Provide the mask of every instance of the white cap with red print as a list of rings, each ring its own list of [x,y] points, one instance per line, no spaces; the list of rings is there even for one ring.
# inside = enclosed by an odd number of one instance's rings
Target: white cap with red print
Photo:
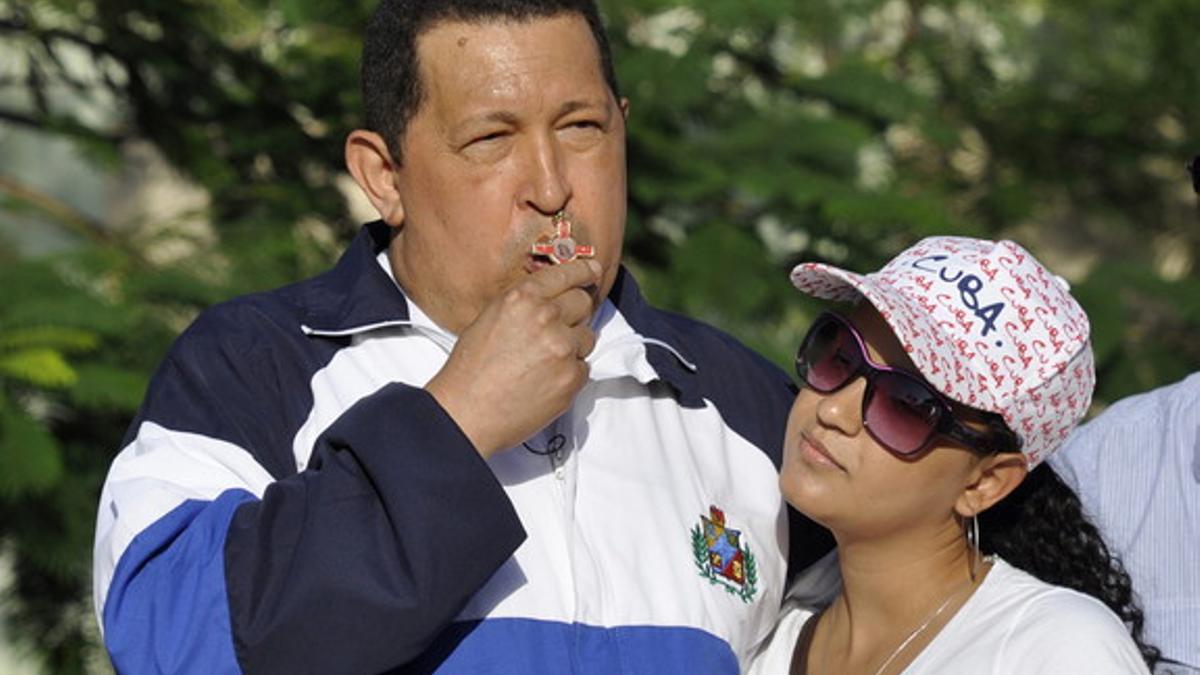
[[[1058,448],[1088,409],[1095,383],[1094,361],[1089,342],[1089,321],[1081,306],[1069,293],[1069,284],[1046,269],[1026,250],[1012,241],[997,242],[961,237],[929,237],[901,253],[880,270],[863,276],[820,263],[800,263],[790,277],[798,289],[813,296],[836,301],[868,300],[884,317],[922,375],[940,392],[964,405],[999,414],[1023,442],[1022,450],[1031,469]]]

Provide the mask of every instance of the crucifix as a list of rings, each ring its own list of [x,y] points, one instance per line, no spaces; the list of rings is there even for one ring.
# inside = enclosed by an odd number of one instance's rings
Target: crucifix
[[[595,253],[593,245],[580,245],[572,238],[572,224],[561,210],[554,214],[552,221],[555,227],[555,236],[551,239],[541,239],[533,244],[532,249],[534,254],[547,256],[555,264],[561,264],[579,257],[593,257]]]

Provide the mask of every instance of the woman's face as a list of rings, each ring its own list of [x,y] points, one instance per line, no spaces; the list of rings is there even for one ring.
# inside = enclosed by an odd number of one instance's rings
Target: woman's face
[[[784,460],[780,478],[780,487],[789,504],[832,530],[843,544],[847,538],[873,538],[903,532],[909,528],[927,526],[941,529],[953,521],[955,503],[972,480],[973,470],[981,460],[974,453],[945,439],[935,439],[929,450],[910,459],[899,458],[877,442],[863,426],[862,401],[867,380],[860,377],[831,394],[822,394],[803,386],[790,412],[786,431]],[[864,339],[873,362],[917,372],[887,324],[869,304],[863,303],[848,318]]]

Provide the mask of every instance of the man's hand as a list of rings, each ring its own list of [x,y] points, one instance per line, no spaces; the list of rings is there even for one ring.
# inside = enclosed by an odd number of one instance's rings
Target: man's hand
[[[594,307],[589,287],[600,282],[601,266],[593,260],[580,259],[538,271],[490,303],[462,333],[446,364],[425,387],[471,440],[483,458],[522,442],[564,412],[587,380],[588,368],[584,360],[594,347],[596,338],[589,326]]]

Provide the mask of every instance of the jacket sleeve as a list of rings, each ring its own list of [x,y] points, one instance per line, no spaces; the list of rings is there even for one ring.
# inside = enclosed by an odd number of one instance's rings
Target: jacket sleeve
[[[293,455],[284,417],[286,375],[258,350],[209,346],[176,351],[156,376],[124,448],[112,465],[101,498],[94,563],[96,604],[108,650],[119,673],[376,672],[413,660],[516,549],[525,536],[514,509],[485,462],[437,402],[423,390],[394,382],[359,399],[320,435],[307,467],[285,473],[278,458]]]

